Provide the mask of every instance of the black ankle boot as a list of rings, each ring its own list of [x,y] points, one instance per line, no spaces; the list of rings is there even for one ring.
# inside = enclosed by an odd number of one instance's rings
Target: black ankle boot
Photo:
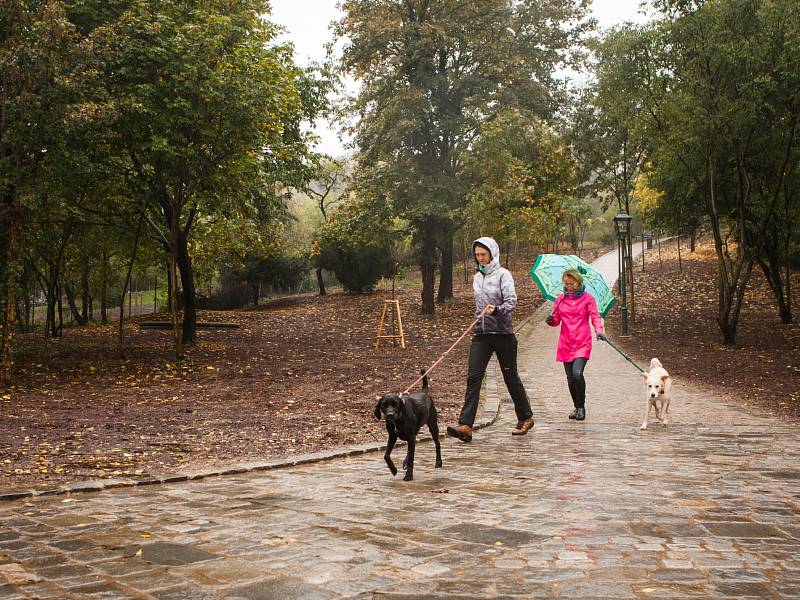
[[[586,416],[585,409],[584,407],[577,407],[575,413],[575,420],[580,421],[584,420]]]
[[[575,420],[577,415],[577,408],[576,408],[569,414],[568,418],[571,420]]]

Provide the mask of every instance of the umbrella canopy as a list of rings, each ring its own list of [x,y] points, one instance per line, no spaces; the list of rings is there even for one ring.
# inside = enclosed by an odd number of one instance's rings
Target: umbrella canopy
[[[542,254],[537,259],[530,273],[545,298],[552,301],[563,291],[562,274],[568,269],[577,269],[583,277],[585,288],[595,298],[600,315],[604,318],[617,301],[600,273],[588,264],[576,256],[572,255]]]

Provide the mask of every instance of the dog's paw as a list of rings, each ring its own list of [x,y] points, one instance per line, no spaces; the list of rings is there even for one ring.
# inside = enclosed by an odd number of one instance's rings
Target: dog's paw
[[[409,481],[413,480],[413,474],[409,473],[407,473],[404,478],[404,481]]]
[[[642,430],[646,430],[647,428],[647,424],[645,423],[646,424],[642,424],[640,428]]]

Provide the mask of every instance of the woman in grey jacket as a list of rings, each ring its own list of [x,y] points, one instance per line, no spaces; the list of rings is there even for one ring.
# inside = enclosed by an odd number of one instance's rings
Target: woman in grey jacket
[[[472,243],[477,269],[473,282],[476,307],[475,318],[481,317],[474,327],[469,357],[467,385],[464,404],[461,411],[458,424],[446,427],[448,434],[466,442],[471,441],[473,432],[472,428],[477,412],[480,390],[487,366],[492,354],[496,353],[506,386],[513,400],[518,422],[511,435],[525,435],[534,425],[531,407],[517,368],[517,340],[513,330],[511,314],[517,302],[513,278],[510,272],[500,266],[499,246],[493,238],[482,237]]]

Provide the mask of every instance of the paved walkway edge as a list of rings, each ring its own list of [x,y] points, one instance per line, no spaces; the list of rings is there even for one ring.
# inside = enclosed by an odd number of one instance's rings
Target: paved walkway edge
[[[42,490],[26,489],[0,493],[0,502],[11,501],[28,498],[104,491],[113,489],[139,487],[169,483],[192,481],[210,478],[286,468],[377,452],[385,452],[386,442],[382,443],[369,443],[326,452],[309,453],[262,463],[247,463],[192,473],[177,474],[136,480],[113,480],[78,483],[74,485]],[[474,426],[475,431],[492,425],[499,415],[500,403],[496,398],[491,399],[487,398],[480,418]],[[421,437],[417,443],[430,443],[431,437]],[[398,442],[395,448],[403,446],[406,442]],[[440,439],[445,439],[446,433],[440,433]]]

